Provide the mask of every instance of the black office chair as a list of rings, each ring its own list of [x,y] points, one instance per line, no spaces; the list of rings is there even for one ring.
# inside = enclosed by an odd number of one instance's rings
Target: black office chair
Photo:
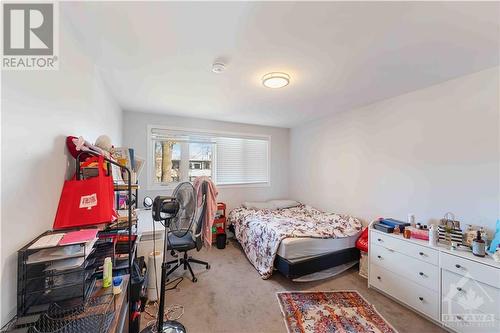
[[[206,198],[208,190],[208,186],[206,182],[203,182],[201,187],[202,195],[202,204],[197,210],[196,215],[193,221],[196,224],[189,230],[174,230],[168,232],[168,248],[173,256],[177,256],[175,252],[179,252],[183,253],[183,257],[179,259],[173,260],[167,262],[168,268],[170,268],[170,265],[175,264],[166,274],[167,277],[179,267],[183,266],[184,270],[189,269],[193,282],[197,282],[197,279],[194,274],[190,263],[205,265],[206,269],[210,269],[209,263],[188,256],[188,251],[195,249],[198,251],[202,248],[203,244],[201,236],[206,210]]]

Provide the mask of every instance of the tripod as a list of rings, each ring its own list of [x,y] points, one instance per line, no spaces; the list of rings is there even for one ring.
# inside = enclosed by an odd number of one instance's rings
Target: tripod
[[[145,328],[141,333],[187,333],[185,328],[180,322],[168,320],[166,322],[164,319],[166,291],[166,280],[168,265],[167,259],[168,243],[168,227],[169,229],[171,219],[175,217],[179,210],[179,204],[174,197],[169,197],[159,196],[155,198],[153,205],[153,219],[157,221],[163,222],[165,227],[163,256],[161,270],[160,297],[158,313],[158,321],[157,325],[152,325]],[[162,217],[161,213],[165,214],[165,217]]]

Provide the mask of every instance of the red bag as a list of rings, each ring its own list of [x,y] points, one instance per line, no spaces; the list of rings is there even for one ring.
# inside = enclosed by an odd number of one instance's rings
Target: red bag
[[[370,228],[366,227],[361,234],[357,240],[355,246],[360,250],[364,252],[368,252],[368,233],[369,229]]]
[[[101,155],[98,160],[98,176],[92,178],[81,180],[74,179],[65,181],[62,191],[54,223],[53,228],[60,229],[105,223],[109,223],[116,219],[116,213],[114,209],[114,194],[113,179],[111,175],[106,176],[104,169],[104,159]]]

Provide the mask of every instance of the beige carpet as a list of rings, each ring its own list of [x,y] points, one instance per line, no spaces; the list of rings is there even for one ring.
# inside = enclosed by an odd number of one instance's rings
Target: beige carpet
[[[224,250],[212,249],[192,253],[193,257],[208,261],[212,268],[206,272],[203,266],[193,265],[199,281],[194,284],[189,278],[189,272],[185,274],[186,278],[180,283],[178,290],[167,291],[167,305],[178,304],[185,306],[185,312],[180,321],[187,329],[189,333],[231,333],[286,332],[285,326],[275,292],[287,290],[319,290],[323,291],[352,289],[357,291],[377,308],[381,315],[401,333],[408,332],[422,333],[445,332],[437,326],[377,292],[367,288],[366,280],[359,276],[356,269],[351,269],[334,278],[317,282],[295,283],[276,273],[269,280],[262,280],[256,271],[246,258],[237,242],[230,242]],[[142,318],[141,326],[145,326],[150,319],[145,313]],[[182,275],[184,270],[180,269],[178,275]]]

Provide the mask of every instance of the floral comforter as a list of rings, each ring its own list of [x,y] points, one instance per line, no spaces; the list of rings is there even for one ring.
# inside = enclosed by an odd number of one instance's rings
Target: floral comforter
[[[292,237],[337,238],[353,236],[359,233],[362,228],[360,220],[350,216],[323,212],[306,205],[300,205],[291,208],[272,210],[265,209],[261,210],[246,209],[241,207],[232,210],[228,217],[230,223],[234,225],[236,238],[244,249],[247,257],[257,270],[263,279],[267,279],[272,275],[274,262],[280,244],[283,239]]]

